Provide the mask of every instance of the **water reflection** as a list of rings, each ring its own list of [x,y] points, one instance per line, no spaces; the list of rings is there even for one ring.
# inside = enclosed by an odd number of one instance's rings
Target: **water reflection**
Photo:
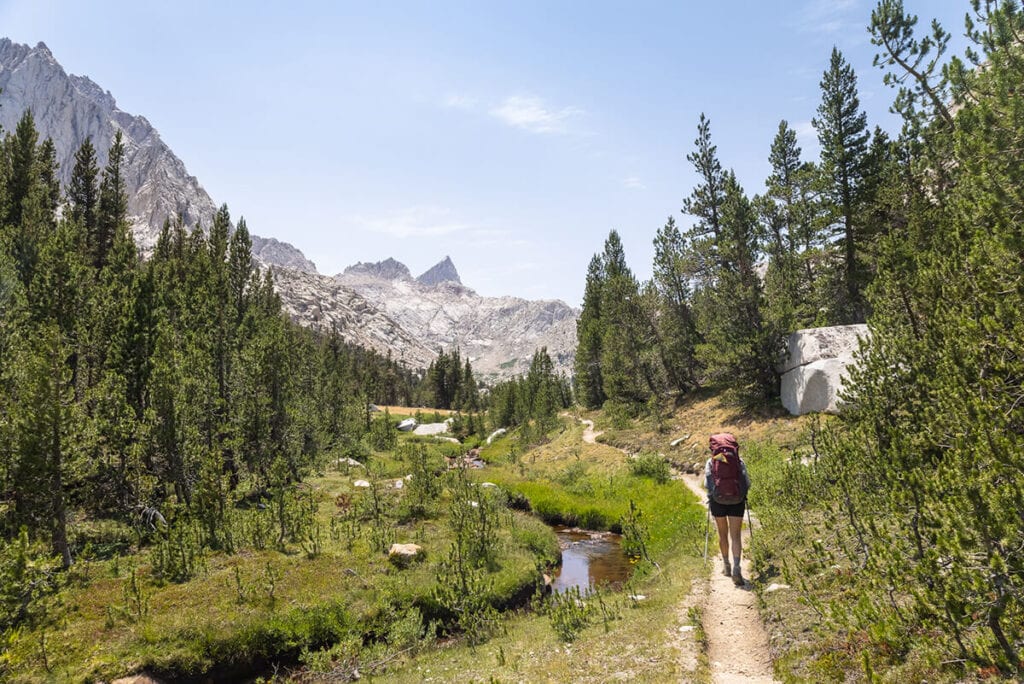
[[[572,587],[577,587],[582,591],[598,586],[609,585],[617,589],[627,580],[632,569],[628,559],[621,549],[621,535],[605,532],[599,532],[556,526],[555,530],[562,550],[562,565],[556,572],[552,585],[553,592],[563,592]]]

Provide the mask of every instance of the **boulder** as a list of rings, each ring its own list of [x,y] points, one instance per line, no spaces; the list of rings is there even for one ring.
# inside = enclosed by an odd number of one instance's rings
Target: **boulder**
[[[491,444],[496,438],[506,434],[507,430],[504,428],[500,428],[489,435],[486,441],[487,444]]]
[[[846,369],[854,363],[854,354],[859,348],[860,340],[870,338],[867,325],[849,325],[795,331],[790,336],[788,342],[788,355],[781,367],[781,399],[784,407],[794,416],[814,412],[838,413],[840,409],[839,395],[846,377]]]
[[[422,547],[414,543],[404,544],[395,543],[391,545],[388,553],[390,562],[398,567],[406,567],[412,563],[422,560],[425,556],[425,552]]]
[[[399,431],[413,431],[417,426],[417,422],[414,418],[409,418],[402,421],[396,426]]]
[[[449,424],[445,421],[440,423],[430,423],[417,425],[414,430],[414,434],[424,436],[436,435],[448,432],[449,428]]]

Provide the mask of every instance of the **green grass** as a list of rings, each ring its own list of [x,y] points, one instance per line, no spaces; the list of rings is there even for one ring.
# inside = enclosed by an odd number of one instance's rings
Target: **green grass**
[[[78,563],[53,612],[53,624],[45,630],[24,631],[13,639],[9,651],[0,656],[0,673],[6,680],[23,682],[107,680],[142,670],[173,677],[211,673],[228,679],[250,674],[264,661],[281,659],[292,662],[304,651],[316,650],[357,635],[360,642],[374,643],[411,606],[419,607],[424,621],[440,617],[431,594],[437,583],[436,563],[446,557],[453,537],[446,521],[446,496],[441,496],[429,518],[395,526],[395,542],[418,542],[426,551],[426,561],[400,571],[389,563],[385,555],[372,549],[366,528],[349,549],[346,540],[324,533],[322,553],[312,559],[291,543],[284,551],[244,549],[232,555],[206,550],[203,567],[196,577],[180,584],[159,582],[152,574],[149,550],[132,547],[112,559]],[[528,597],[538,578],[537,563],[553,563],[558,553],[555,537],[543,523],[523,513],[510,513],[497,531],[498,565],[490,575],[490,603],[501,607]],[[303,486],[315,492],[316,518],[325,532],[338,511],[336,500],[342,494],[354,501],[369,494],[352,486],[353,480],[369,477],[365,468],[351,467],[343,471],[329,470],[306,480]],[[409,473],[409,464],[395,458],[377,457],[373,469],[389,481]],[[388,512],[401,511],[406,490],[383,489]],[[130,591],[133,568],[140,581],[137,595]]]
[[[42,668],[38,632],[24,632],[9,653],[11,681],[75,681],[108,679],[142,670],[176,676],[204,673],[225,679],[240,678],[255,664],[278,659],[322,670],[356,664],[364,674],[387,681],[584,681],[602,682],[620,678],[642,681],[707,681],[707,663],[693,637],[681,637],[680,628],[692,624],[693,581],[702,575],[703,510],[680,481],[659,482],[631,470],[625,453],[611,445],[583,443],[581,425],[568,418],[542,445],[524,449],[514,431],[481,448],[487,468],[469,473],[475,480],[494,482],[537,515],[516,512],[499,532],[499,564],[490,577],[490,603],[501,606],[531,590],[539,563],[551,562],[558,554],[554,536],[540,518],[597,529],[617,529],[632,500],[640,507],[652,564],[645,562],[623,590],[606,597],[615,607],[615,618],[588,626],[567,646],[559,642],[548,616],[520,609],[506,614],[497,633],[487,642],[472,648],[455,633],[437,641],[418,633],[431,619],[443,617],[431,598],[438,562],[446,556],[452,537],[445,518],[449,493],[432,502],[428,517],[396,526],[396,541],[420,543],[427,549],[427,561],[399,571],[371,548],[366,532],[348,549],[344,539],[327,539],[319,557],[309,558],[294,544],[286,552],[245,550],[235,555],[207,552],[203,572],[183,584],[160,584],[151,577],[147,553],[119,546],[122,556],[79,566],[75,581],[63,592],[59,620],[47,632],[50,672]],[[315,491],[317,521],[327,530],[341,494],[356,499],[367,494],[352,487],[353,479],[368,479],[368,468],[325,469],[305,481]],[[431,450],[436,468],[443,468],[441,453],[460,449],[402,434],[395,456],[372,455],[369,472],[392,481],[411,473],[412,463],[403,448],[419,444]],[[144,617],[131,618],[126,589],[131,566],[138,568],[150,610]],[[628,429],[655,453],[666,436],[637,423]],[[398,518],[407,506],[405,491],[387,489],[385,507]],[[97,543],[116,533],[96,530]]]

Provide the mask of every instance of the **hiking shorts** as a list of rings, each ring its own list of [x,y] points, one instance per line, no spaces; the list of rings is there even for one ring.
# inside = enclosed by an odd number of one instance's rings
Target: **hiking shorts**
[[[743,517],[745,509],[745,500],[736,504],[721,504],[713,500],[709,500],[709,506],[712,516],[717,517]]]

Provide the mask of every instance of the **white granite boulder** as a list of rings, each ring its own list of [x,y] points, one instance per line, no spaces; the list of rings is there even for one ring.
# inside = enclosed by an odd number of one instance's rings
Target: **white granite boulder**
[[[860,340],[870,337],[867,325],[848,325],[800,330],[790,334],[787,357],[781,367],[781,399],[784,407],[794,416],[815,412],[838,413],[840,407],[839,394],[846,377],[846,368],[854,363],[854,354],[859,347]]]

